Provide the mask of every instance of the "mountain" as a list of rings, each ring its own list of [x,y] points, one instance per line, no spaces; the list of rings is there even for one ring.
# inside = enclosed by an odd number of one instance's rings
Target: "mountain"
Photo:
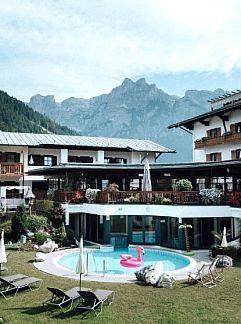
[[[22,102],[14,98],[9,96],[6,92],[0,91],[0,131],[20,132],[41,133],[49,133],[62,134],[75,135],[79,133],[70,129],[65,126],[61,126],[56,123],[47,117],[27,106]]]
[[[87,136],[99,136],[146,139],[154,141],[177,150],[177,154],[163,155],[160,160],[160,162],[188,161],[192,160],[192,136],[181,129],[168,130],[167,126],[173,123],[208,111],[210,108],[208,101],[211,98],[216,97],[225,93],[221,88],[214,91],[206,91],[188,90],[182,98],[174,95],[170,95],[159,89],[153,84],[148,84],[143,77],[134,83],[131,79],[126,78],[121,85],[116,87],[108,94],[104,94],[90,99],[74,98],[70,98],[58,103],[55,100],[54,96],[46,96],[36,95],[31,98],[29,105],[35,110],[53,119],[60,124],[71,128]]]

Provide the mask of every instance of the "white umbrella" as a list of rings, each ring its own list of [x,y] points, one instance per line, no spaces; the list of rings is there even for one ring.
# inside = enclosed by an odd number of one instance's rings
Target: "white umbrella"
[[[142,184],[142,191],[152,191],[151,177],[150,172],[150,168],[149,163],[147,157],[145,163],[144,168],[144,172]]]
[[[221,247],[223,247],[224,248],[228,246],[227,242],[226,233],[226,227],[224,227],[223,230],[223,234],[222,238]]]
[[[0,274],[2,269],[1,268],[3,263],[7,263],[6,250],[5,251],[4,238],[4,232],[3,230],[1,234],[0,247]]]
[[[86,265],[84,257],[83,248],[83,236],[81,236],[80,241],[80,252],[78,260],[76,267],[76,273],[79,274],[80,274],[80,291],[81,289],[81,284],[82,274],[85,274],[87,272],[86,269]]]

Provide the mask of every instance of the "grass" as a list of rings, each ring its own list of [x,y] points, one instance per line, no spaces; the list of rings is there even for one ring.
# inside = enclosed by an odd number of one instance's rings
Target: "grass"
[[[189,285],[184,282],[176,282],[172,289],[157,288],[135,284],[104,283],[84,282],[84,286],[93,289],[100,288],[113,290],[117,293],[114,303],[109,306],[104,306],[102,314],[98,318],[91,312],[86,314],[74,310],[64,314],[58,310],[54,311],[48,311],[42,305],[50,296],[46,288],[48,286],[55,286],[66,290],[78,284],[75,280],[61,278],[43,273],[34,268],[32,261],[34,252],[14,251],[10,253],[8,260],[8,274],[21,273],[41,278],[45,281],[39,291],[21,291],[13,298],[6,300],[0,296],[0,318],[3,317],[3,323],[19,324],[24,323],[50,324],[57,323],[114,323],[163,323],[183,323],[187,324],[204,323],[240,323],[241,315],[240,301],[241,299],[241,269],[240,265],[229,269],[225,269],[223,273],[224,281],[218,284],[215,288],[209,289],[205,288],[200,285]]]

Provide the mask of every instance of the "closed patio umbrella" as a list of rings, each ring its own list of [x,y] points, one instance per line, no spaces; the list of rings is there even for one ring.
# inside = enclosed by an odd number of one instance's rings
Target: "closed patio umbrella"
[[[149,163],[147,157],[145,163],[144,168],[144,172],[142,186],[142,191],[152,191],[151,177],[150,172],[150,168]]]
[[[81,291],[82,282],[81,284],[82,279],[82,275],[86,273],[87,272],[86,269],[86,265],[84,257],[83,248],[83,236],[81,236],[80,241],[80,247],[79,245],[80,251],[78,261],[76,267],[76,273],[80,275],[80,289]]]
[[[5,251],[4,238],[4,232],[3,230],[1,234],[0,247],[0,275],[2,270],[2,265],[3,263],[7,263],[6,250]]]
[[[224,227],[223,230],[223,234],[222,238],[221,247],[223,247],[223,248],[227,247],[228,243],[227,245],[226,231],[226,227]]]

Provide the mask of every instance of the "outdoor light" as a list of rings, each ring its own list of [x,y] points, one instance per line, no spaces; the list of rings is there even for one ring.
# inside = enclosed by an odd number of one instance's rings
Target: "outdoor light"
[[[30,188],[31,187],[29,187],[26,194],[25,199],[26,199],[26,203],[28,203],[29,209],[29,216],[31,216],[31,210],[33,202],[33,200],[35,197],[35,196]]]

